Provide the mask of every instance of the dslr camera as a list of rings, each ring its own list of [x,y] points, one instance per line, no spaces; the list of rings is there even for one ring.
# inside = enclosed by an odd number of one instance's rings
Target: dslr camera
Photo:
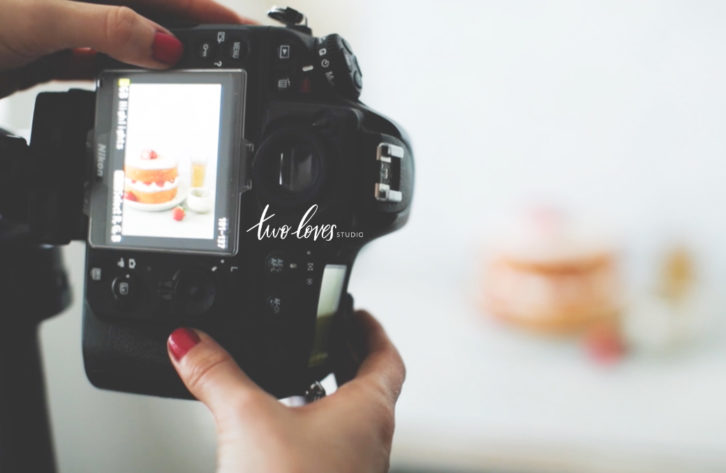
[[[0,210],[5,218],[24,223],[37,243],[64,244],[72,240],[87,240],[83,310],[83,356],[88,379],[99,388],[172,397],[190,397],[167,358],[166,338],[178,326],[198,327],[217,339],[256,383],[279,398],[301,394],[329,373],[335,373],[340,384],[355,373],[354,357],[346,355],[353,301],[346,289],[357,253],[366,243],[405,224],[413,195],[414,163],[410,142],[400,126],[359,102],[363,76],[349,43],[337,34],[314,38],[302,14],[286,7],[269,13],[285,26],[195,25],[172,30],[185,46],[185,54],[175,68],[164,72],[143,70],[106,59],[94,92],[77,90],[38,95],[29,147],[8,137],[3,152],[8,172],[0,194]]]

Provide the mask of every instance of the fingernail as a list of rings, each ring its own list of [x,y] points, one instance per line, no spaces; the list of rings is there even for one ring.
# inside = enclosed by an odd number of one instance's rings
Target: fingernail
[[[154,38],[152,48],[153,58],[158,61],[171,65],[177,64],[183,53],[183,46],[180,40],[172,35],[162,32],[156,32]]]
[[[180,361],[188,351],[200,342],[200,338],[193,330],[186,328],[178,328],[168,337],[168,346],[176,361]]]

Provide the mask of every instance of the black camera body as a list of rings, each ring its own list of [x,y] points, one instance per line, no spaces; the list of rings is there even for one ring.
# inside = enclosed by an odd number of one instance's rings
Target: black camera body
[[[175,397],[189,397],[168,360],[166,340],[172,330],[183,325],[204,330],[220,342],[254,381],[279,398],[302,393],[315,381],[334,371],[342,382],[356,370],[344,358],[352,300],[346,292],[352,266],[359,249],[372,239],[399,228],[407,219],[413,192],[413,158],[409,141],[400,127],[357,101],[362,86],[360,69],[348,43],[337,34],[315,39],[306,27],[292,22],[286,27],[207,25],[173,30],[185,46],[185,56],[171,72],[144,71],[113,63],[100,76],[95,97],[94,122],[87,141],[93,159],[85,158],[84,205],[89,220],[83,323],[83,354],[88,379],[100,388]],[[36,155],[51,154],[52,145],[43,141],[51,120],[39,120],[41,96],[37,107],[31,149],[38,142]]]

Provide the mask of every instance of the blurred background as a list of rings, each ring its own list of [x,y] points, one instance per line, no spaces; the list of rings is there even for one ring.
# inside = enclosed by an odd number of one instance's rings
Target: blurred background
[[[350,288],[358,303],[381,319],[405,358],[409,374],[398,406],[392,472],[726,472],[726,295],[720,284],[726,277],[726,98],[726,4],[718,1],[434,1],[388,0],[318,2],[299,0],[289,5],[306,13],[317,36],[338,31],[352,43],[365,73],[362,100],[405,125],[414,141],[417,163],[417,193],[410,222],[403,230],[371,244],[359,257]],[[83,374],[80,338],[83,246],[74,243],[64,253],[75,289],[74,307],[41,326],[56,451],[61,472],[214,471],[215,440],[212,419],[198,403],[105,392],[92,388]],[[16,130],[29,128],[36,89],[0,101],[0,124]],[[223,2],[264,23],[270,2],[227,0]],[[67,83],[42,87],[67,88]]]

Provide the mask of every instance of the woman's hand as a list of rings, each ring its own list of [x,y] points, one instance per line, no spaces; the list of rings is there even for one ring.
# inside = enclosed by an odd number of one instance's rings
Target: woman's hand
[[[143,8],[146,12],[203,23],[252,23],[211,0],[129,0],[122,3],[129,6],[91,4],[68,0],[0,0],[0,98],[38,83],[53,79],[90,79],[96,74],[95,51],[105,53],[120,61],[147,68],[162,69],[174,65],[183,54],[183,45],[166,29],[129,8]]]
[[[270,472],[291,473],[350,472],[387,473],[394,425],[394,407],[404,379],[405,371],[400,355],[376,320],[367,313],[357,312],[356,317],[358,332],[363,334],[363,343],[366,356],[355,379],[342,386],[333,394],[306,406],[293,408],[287,407],[262,390],[243,373],[229,354],[205,334],[187,329],[178,329],[170,336],[168,344],[171,360],[188,389],[211,410],[216,422],[218,439],[218,473]]]

